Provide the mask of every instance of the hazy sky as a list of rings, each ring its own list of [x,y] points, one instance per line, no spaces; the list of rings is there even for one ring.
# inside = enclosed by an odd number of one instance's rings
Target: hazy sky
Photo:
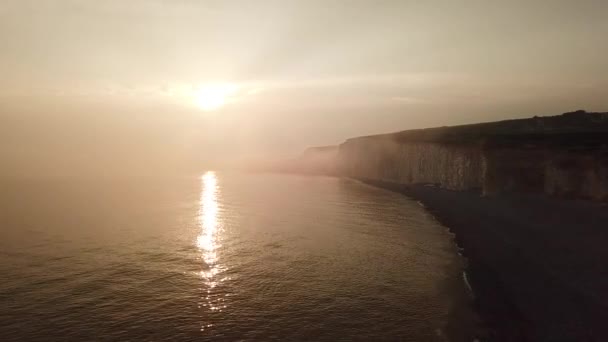
[[[62,173],[68,170],[113,170],[141,166],[168,168],[241,156],[296,153],[309,145],[336,144],[351,136],[407,129],[559,113],[580,108],[608,112],[608,0],[500,1],[389,1],[327,0],[227,1],[162,0],[46,1],[0,0],[0,152],[6,171]],[[232,89],[225,105],[214,111],[203,111],[197,104],[198,88],[229,85]]]

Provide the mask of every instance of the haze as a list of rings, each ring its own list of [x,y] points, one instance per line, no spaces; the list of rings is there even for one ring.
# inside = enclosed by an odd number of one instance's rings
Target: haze
[[[416,128],[560,113],[580,108],[606,112],[608,38],[608,2],[602,1],[446,1],[126,1],[0,1],[0,155],[3,176],[69,176],[87,174],[147,173],[210,167],[239,159],[293,155],[312,145],[338,144],[348,137]]]

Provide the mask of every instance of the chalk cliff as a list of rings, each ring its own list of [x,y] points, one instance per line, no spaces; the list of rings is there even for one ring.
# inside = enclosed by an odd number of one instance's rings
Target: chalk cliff
[[[298,168],[302,171],[320,173],[329,173],[361,179],[396,183],[405,185],[426,184],[453,190],[478,190],[487,195],[506,192],[544,193],[548,195],[573,198],[582,198],[604,201],[608,200],[608,113],[589,113],[582,110],[556,116],[542,117],[458,126],[404,131],[395,133],[354,138],[346,141],[335,150],[330,147],[307,150],[299,160]]]

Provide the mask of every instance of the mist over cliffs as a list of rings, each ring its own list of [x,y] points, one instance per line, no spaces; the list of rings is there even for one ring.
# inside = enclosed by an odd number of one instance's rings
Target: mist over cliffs
[[[488,195],[506,192],[542,193],[553,196],[589,199],[603,201],[608,200],[608,113],[595,113],[576,111],[560,115],[447,127],[412,130],[349,139],[340,145],[307,149],[301,156],[289,162],[283,170],[320,174],[331,174],[359,179],[395,183],[404,185],[425,184],[453,190],[476,190]]]

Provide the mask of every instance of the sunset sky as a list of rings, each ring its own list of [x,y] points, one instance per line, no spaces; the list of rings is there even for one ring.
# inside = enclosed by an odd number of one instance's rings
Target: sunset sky
[[[307,146],[335,144],[353,136],[424,127],[450,125],[558,113],[582,108],[593,111],[608,111],[608,19],[608,0],[563,1],[370,1],[347,0],[207,1],[181,0],[40,1],[0,0],[0,155],[5,173],[54,174],[149,168],[193,167],[236,158],[296,154]]]

